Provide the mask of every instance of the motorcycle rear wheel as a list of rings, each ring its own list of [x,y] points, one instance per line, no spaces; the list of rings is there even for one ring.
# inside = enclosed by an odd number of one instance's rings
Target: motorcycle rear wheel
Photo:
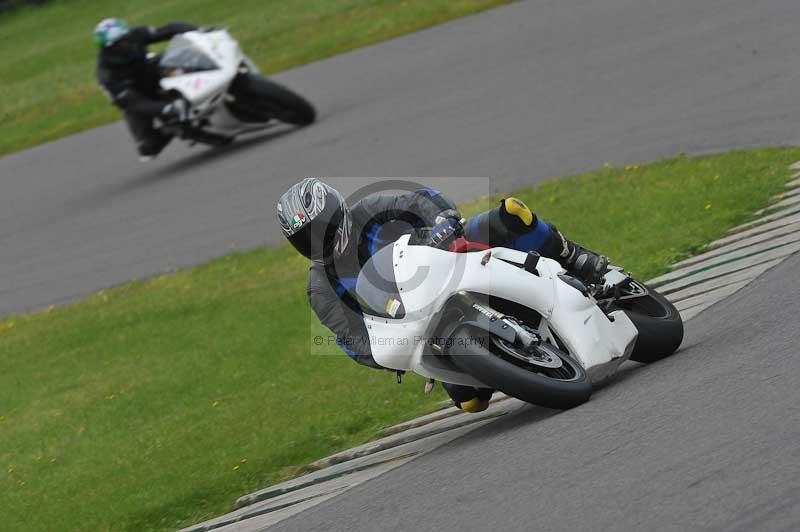
[[[448,352],[451,362],[461,370],[473,376],[486,385],[524,401],[549,408],[566,409],[574,407],[587,401],[592,393],[592,385],[583,367],[575,360],[552,344],[541,344],[548,360],[554,361],[556,356],[561,362],[557,368],[548,367],[548,363],[538,365],[524,362],[521,357],[512,355],[509,350],[514,348],[481,330],[468,326],[462,326],[451,335],[452,341]]]
[[[642,363],[650,363],[661,359],[674,353],[678,348],[683,340],[684,330],[682,319],[679,312],[671,302],[655,290],[637,281],[638,284],[646,287],[648,292],[645,296],[615,302],[613,307],[624,312],[637,328],[639,334],[630,359]]]

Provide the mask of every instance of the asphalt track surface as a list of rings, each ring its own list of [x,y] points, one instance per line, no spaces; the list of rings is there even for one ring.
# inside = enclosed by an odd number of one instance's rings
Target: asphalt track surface
[[[728,299],[710,308],[688,323],[683,347],[676,355],[649,366],[631,365],[615,382],[596,392],[588,403],[563,413],[530,406],[500,419],[411,462],[274,526],[270,532],[435,530],[444,532],[532,530],[581,532],[602,530],[691,531],[800,531],[800,393],[796,377],[800,369],[797,342],[797,317],[800,313],[800,254],[796,254]]]
[[[701,153],[757,145],[791,144],[796,140],[797,102],[800,62],[799,4],[794,0],[678,0],[667,2],[632,0],[576,0],[569,2],[533,0],[502,8],[291,71],[275,78],[308,96],[320,109],[320,123],[302,130],[276,130],[216,151],[173,144],[156,162],[140,165],[123,125],[118,123],[0,159],[0,315],[63,303],[102,288],[190,265],[224,254],[233,246],[243,249],[281,240],[274,223],[273,205],[280,193],[301,176],[492,176],[491,183],[450,178],[441,186],[459,201],[492,190],[504,191],[557,176],[593,169],[608,161],[620,164],[646,161],[680,152]]]

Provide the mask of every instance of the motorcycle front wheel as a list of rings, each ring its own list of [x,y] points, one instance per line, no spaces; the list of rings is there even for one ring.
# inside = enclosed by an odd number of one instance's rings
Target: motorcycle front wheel
[[[545,342],[536,347],[533,353],[525,352],[499,338],[489,335],[484,331],[468,326],[462,326],[451,335],[451,346],[448,351],[451,362],[462,371],[471,375],[486,385],[523,401],[553,409],[568,409],[587,401],[592,393],[592,386],[584,369],[578,362],[554,345]]]
[[[239,75],[230,88],[230,92],[235,100],[227,105],[232,113],[241,120],[249,122],[264,122],[274,118],[293,125],[305,126],[314,122],[316,118],[316,110],[305,98],[287,88],[260,75],[250,73]]]

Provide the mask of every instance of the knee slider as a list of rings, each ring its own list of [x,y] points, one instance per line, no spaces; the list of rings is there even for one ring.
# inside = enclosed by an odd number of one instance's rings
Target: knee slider
[[[465,411],[471,413],[476,413],[481,412],[487,409],[489,405],[489,400],[476,397],[475,398],[460,403],[460,408]]]

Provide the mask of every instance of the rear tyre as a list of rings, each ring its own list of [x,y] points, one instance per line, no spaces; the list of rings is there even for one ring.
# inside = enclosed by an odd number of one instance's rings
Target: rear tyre
[[[473,327],[463,326],[454,332],[448,353],[453,364],[461,370],[471,375],[488,386],[524,401],[553,409],[568,409],[583,403],[589,399],[592,391],[592,386],[584,369],[578,362],[552,344],[542,344],[543,366],[524,362],[525,354],[521,357],[511,352],[514,348],[501,340]]]
[[[656,361],[672,354],[677,350],[683,340],[684,328],[680,314],[673,304],[654,289],[647,287],[648,294],[641,297],[617,301],[614,306],[618,309],[624,311],[639,331],[637,340],[630,359],[642,363],[648,363]]]
[[[229,90],[236,100],[228,105],[233,115],[244,121],[251,122],[264,122],[274,118],[286,123],[301,126],[305,126],[314,122],[316,118],[316,112],[314,108],[306,99],[285,87],[259,75],[250,73],[239,75]]]

